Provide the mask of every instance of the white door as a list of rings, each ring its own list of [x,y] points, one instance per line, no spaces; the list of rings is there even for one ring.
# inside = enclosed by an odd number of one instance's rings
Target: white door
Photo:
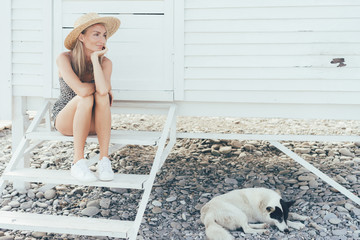
[[[108,0],[103,1],[99,0],[56,0],[54,6],[54,52],[56,57],[62,51],[66,51],[63,42],[66,36],[72,29],[75,20],[84,13],[92,12],[96,12],[101,16],[111,16],[119,18],[121,22],[121,26],[117,33],[110,38],[107,44],[109,48],[107,55],[113,62],[112,86],[115,99],[120,100],[134,100],[169,101],[173,101],[173,69],[172,54],[173,50],[172,9],[172,0],[164,0],[120,1]],[[58,80],[56,67],[55,65],[53,81],[54,97],[58,95]]]

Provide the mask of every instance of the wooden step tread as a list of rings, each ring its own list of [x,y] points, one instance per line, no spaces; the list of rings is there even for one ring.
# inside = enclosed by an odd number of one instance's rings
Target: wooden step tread
[[[37,182],[53,184],[78,185],[90,186],[94,186],[114,188],[141,189],[143,189],[144,183],[148,179],[148,175],[126,174],[115,174],[114,180],[110,181],[81,182],[72,177],[69,170],[54,170],[42,169],[24,168],[22,169],[18,169],[8,172],[3,173],[2,178],[5,180],[12,181]]]
[[[129,231],[133,225],[133,221],[125,221],[95,218],[68,216],[47,215],[43,214],[27,213],[16,212],[0,211],[0,229],[11,229],[18,230],[37,231],[53,233],[62,233],[93,236],[103,236],[123,238],[127,238]]]
[[[111,130],[111,137],[110,141],[111,143],[131,145],[145,145],[156,146],[161,136],[161,132],[137,131],[129,131]],[[34,131],[25,135],[27,139],[47,140],[60,141],[73,141],[73,136],[63,136],[60,132],[54,131]],[[87,142],[98,142],[97,135],[91,135],[87,137]]]

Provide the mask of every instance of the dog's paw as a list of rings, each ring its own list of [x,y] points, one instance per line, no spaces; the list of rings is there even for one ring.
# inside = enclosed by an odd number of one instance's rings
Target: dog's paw
[[[270,234],[270,230],[264,230],[263,234],[268,235]]]
[[[264,223],[264,228],[270,228],[270,224]]]

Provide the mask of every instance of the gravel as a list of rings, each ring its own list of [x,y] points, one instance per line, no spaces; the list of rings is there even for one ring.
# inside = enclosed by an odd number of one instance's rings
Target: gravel
[[[200,208],[214,196],[236,189],[248,187],[264,187],[281,190],[284,200],[297,200],[291,211],[310,217],[304,223],[306,227],[301,230],[291,230],[289,234],[285,234],[272,227],[268,235],[254,235],[244,234],[241,230],[230,232],[237,239],[358,239],[360,232],[360,207],[265,141],[237,141],[213,139],[178,139],[166,162],[157,176],[140,229],[138,239],[205,239],[204,227],[200,220]],[[13,189],[11,184],[6,187],[0,200],[0,209],[6,211],[19,211],[70,216],[88,216],[99,218],[134,220],[142,191],[135,190],[59,185],[45,192],[41,191],[42,183],[32,183],[26,193],[20,193]],[[360,121],[302,120],[293,119],[215,118],[200,118],[180,117],[178,121],[178,132],[205,132],[259,134],[360,135]],[[283,144],[346,187],[352,190],[355,194],[360,195],[360,143],[283,142]],[[127,146],[111,155],[113,167],[118,173],[144,174],[149,173],[156,148],[140,146]],[[69,169],[73,155],[72,144],[68,142],[62,143],[49,141],[40,145],[30,153],[30,167],[54,169]],[[132,115],[113,115],[113,129],[136,130],[160,130],[166,119],[158,116]],[[0,239],[115,239],[25,231],[13,231],[0,229]],[[11,157],[11,129],[5,128],[0,133],[0,173],[4,170]],[[86,156],[91,157],[99,152],[98,144],[86,144]]]

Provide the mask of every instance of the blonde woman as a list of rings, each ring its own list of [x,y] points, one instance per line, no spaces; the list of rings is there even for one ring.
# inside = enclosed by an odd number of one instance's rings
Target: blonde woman
[[[74,157],[71,169],[71,175],[78,180],[86,182],[94,181],[98,178],[103,181],[108,181],[113,180],[114,175],[108,155],[111,129],[111,114],[110,109],[113,99],[111,89],[111,84],[112,62],[104,55],[108,50],[106,46],[107,39],[117,31],[120,25],[120,21],[116,18],[112,17],[101,17],[95,13],[89,13],[82,16],[75,22],[73,30],[69,33],[64,42],[65,46],[69,51],[61,53],[56,60],[59,73],[60,91],[60,95],[53,108],[52,115],[57,131],[65,135],[74,137]],[[86,139],[89,134],[96,134],[100,145],[100,157],[97,167],[97,177],[88,167],[84,158],[84,148]]]

